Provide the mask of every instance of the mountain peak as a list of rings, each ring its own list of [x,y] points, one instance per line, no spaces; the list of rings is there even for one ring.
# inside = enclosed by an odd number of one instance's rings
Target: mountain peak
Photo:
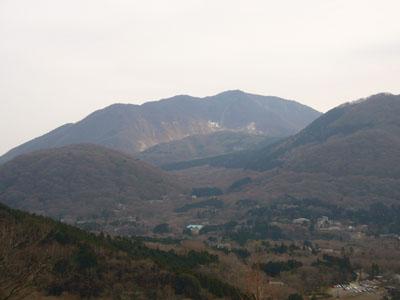
[[[233,89],[235,90],[230,90],[224,91],[222,92],[217,94],[216,96],[227,95],[227,96],[238,95],[251,95],[251,94],[246,92],[239,89]]]

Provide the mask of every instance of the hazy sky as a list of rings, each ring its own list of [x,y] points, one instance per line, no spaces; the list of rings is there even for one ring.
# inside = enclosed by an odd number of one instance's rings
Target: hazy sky
[[[340,103],[383,91],[400,94],[400,0],[392,0],[167,0],[0,0],[0,153],[29,139],[44,133],[64,123],[77,121],[94,110],[116,102],[138,103],[179,94],[199,96],[211,95],[227,89],[241,89],[249,92],[290,98],[324,111]]]

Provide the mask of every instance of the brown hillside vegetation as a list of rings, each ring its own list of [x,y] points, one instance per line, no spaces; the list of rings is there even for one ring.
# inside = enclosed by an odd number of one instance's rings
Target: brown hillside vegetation
[[[400,96],[384,94],[379,94],[357,102],[346,104],[334,109],[321,117],[301,132],[273,151],[282,153],[276,160],[280,167],[277,175],[271,177],[271,173],[261,174],[258,188],[263,188],[263,193],[274,194],[291,193],[297,196],[316,197],[345,205],[351,203],[362,205],[378,201],[389,203],[397,202],[400,194]],[[267,166],[262,162],[268,162],[261,158],[252,162],[248,166]]]
[[[12,207],[26,210],[59,218],[69,216],[73,217],[106,214],[115,209],[118,205],[131,206],[136,206],[151,200],[163,200],[168,201],[169,197],[181,194],[183,190],[172,176],[129,156],[116,151],[93,145],[74,145],[61,148],[40,151],[21,156],[1,166],[0,171],[0,201]]]
[[[375,176],[383,178],[400,178],[400,172],[400,96],[385,94],[379,94],[357,102],[343,105],[332,110],[314,122],[288,142],[283,149],[287,149],[280,158],[283,162],[283,167],[292,170],[305,172],[320,173],[324,172],[336,176],[356,175],[363,176]]]

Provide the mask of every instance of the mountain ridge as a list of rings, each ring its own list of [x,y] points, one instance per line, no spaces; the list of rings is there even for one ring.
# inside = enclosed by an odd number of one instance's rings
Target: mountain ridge
[[[398,117],[400,110],[400,96],[381,93],[351,103],[334,108],[313,122],[303,130],[292,138],[288,138],[285,144],[276,148],[272,153],[284,152],[278,156],[284,167],[294,170],[311,171],[317,168],[323,169],[327,172],[338,174],[348,172],[359,175],[365,175],[365,173],[358,173],[356,167],[349,169],[352,164],[357,164],[358,168],[362,169],[361,158],[365,165],[371,164],[375,165],[367,174],[372,175],[378,175],[377,170],[386,165],[390,171],[390,165],[385,164],[385,157],[379,153],[387,153],[392,149],[400,149],[400,121]],[[255,159],[247,167],[262,170],[269,169],[262,166],[262,162]],[[336,160],[340,156],[341,160],[335,162],[336,167],[327,165],[329,157]],[[389,160],[396,161],[396,156],[393,152]],[[319,158],[319,167],[313,167],[318,159]],[[301,164],[295,161],[304,160]],[[379,159],[379,164],[375,161]],[[337,163],[343,161],[347,163]]]
[[[140,105],[116,103],[94,112],[90,114],[79,122],[66,124],[50,132],[16,147],[0,157],[0,163],[9,160],[18,155],[36,150],[64,146],[70,144],[90,143],[97,144],[111,148],[130,154],[135,154],[157,144],[181,139],[193,135],[211,133],[224,130],[271,136],[287,136],[300,130],[321,114],[313,109],[292,100],[287,100],[277,97],[255,95],[236,90],[221,93],[214,96],[200,98],[182,95],[144,103]]]
[[[383,135],[385,130],[394,136],[400,136],[400,122],[396,115],[400,112],[400,95],[394,95],[386,93],[382,93],[351,102],[348,102],[332,109],[318,118],[297,134],[272,144],[260,149],[243,151],[241,153],[224,155],[174,164],[164,166],[168,169],[185,168],[185,164],[193,166],[197,166],[210,163],[212,165],[227,167],[247,168],[260,171],[265,171],[277,166],[282,165],[284,157],[289,156],[292,149],[325,142],[335,136],[342,139],[353,134],[371,130],[377,130],[380,132],[373,132],[376,136]],[[229,163],[234,160],[243,160],[234,166]]]

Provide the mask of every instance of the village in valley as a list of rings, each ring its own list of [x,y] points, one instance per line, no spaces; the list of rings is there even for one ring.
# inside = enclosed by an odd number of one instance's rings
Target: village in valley
[[[288,293],[303,286],[305,294],[313,291],[309,299],[363,299],[380,300],[397,289],[400,284],[400,276],[397,272],[400,262],[395,258],[400,256],[400,239],[398,235],[374,231],[374,225],[365,224],[341,217],[337,220],[331,215],[316,215],[313,211],[319,202],[311,201],[298,204],[288,203],[263,207],[250,200],[235,202],[246,208],[246,213],[234,220],[227,219],[225,210],[230,210],[224,202],[215,195],[208,196],[181,198],[180,206],[174,209],[168,219],[174,222],[159,223],[160,219],[155,219],[151,222],[142,215],[133,215],[125,204],[119,204],[112,215],[102,216],[92,219],[75,220],[75,225],[88,230],[107,233],[113,235],[130,235],[143,236],[144,241],[151,247],[184,252],[190,249],[209,251],[216,254],[223,260],[235,260],[235,266],[250,271],[256,269],[261,275],[260,283],[278,295]],[[165,204],[163,200],[155,200],[150,203],[155,207]],[[385,247],[386,251],[377,251],[374,247]],[[302,277],[306,271],[308,278]],[[320,273],[327,272],[325,276]],[[304,210],[304,215],[299,214]]]

